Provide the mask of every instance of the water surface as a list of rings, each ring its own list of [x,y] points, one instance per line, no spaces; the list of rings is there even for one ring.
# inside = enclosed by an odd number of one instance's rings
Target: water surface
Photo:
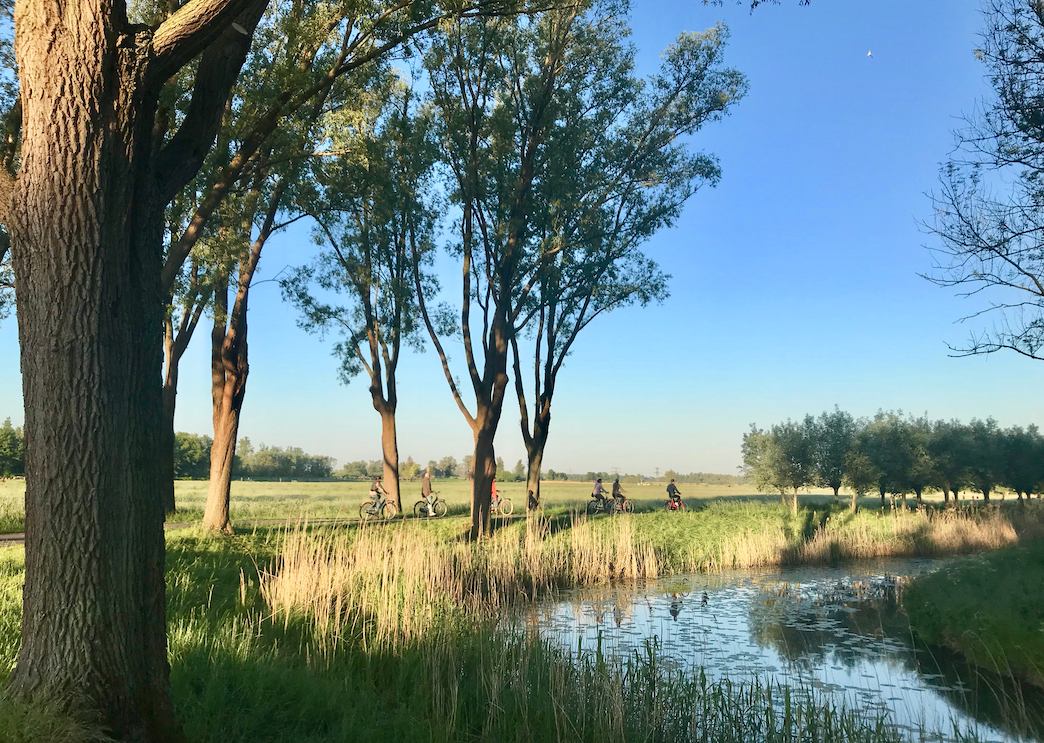
[[[914,639],[901,606],[902,588],[910,579],[943,563],[925,559],[900,559],[826,567],[780,568],[678,576],[642,583],[618,583],[568,592],[534,606],[524,618],[525,624],[569,648],[624,657],[645,651],[646,643],[655,642],[662,656],[686,671],[702,667],[710,678],[752,679],[822,692],[843,700],[849,708],[887,712],[894,722],[918,736],[925,731],[943,732],[948,740],[956,729],[973,733],[982,741],[1039,740],[1026,731],[1044,729],[1044,695],[1041,690],[970,669],[960,658],[939,649],[929,650]]]

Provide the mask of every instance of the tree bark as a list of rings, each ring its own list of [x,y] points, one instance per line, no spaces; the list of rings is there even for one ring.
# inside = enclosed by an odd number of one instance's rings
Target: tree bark
[[[832,485],[834,493],[835,503],[839,503],[839,491],[840,485]]]
[[[382,428],[383,478],[389,499],[396,505],[400,514],[404,513],[400,492],[397,440],[397,434],[394,409],[383,402],[378,407],[378,400],[374,399],[374,406],[381,415]]]
[[[163,440],[159,458],[159,463],[164,490],[163,497],[164,511],[169,514],[176,510],[174,483],[175,413],[178,376],[178,359],[174,359],[174,342],[172,321],[168,316],[164,323],[164,348],[165,370],[162,392]]]
[[[542,464],[542,459],[546,443],[546,436],[538,439],[534,437],[533,446],[529,447],[528,454],[527,499],[527,509],[531,511],[540,507],[540,487]]]
[[[472,498],[471,510],[472,524],[470,536],[473,540],[490,533],[490,514],[492,487],[496,474],[496,463],[494,445],[494,439],[498,420],[480,407],[477,418],[478,426],[475,430],[475,447],[473,457]]]
[[[84,2],[67,12],[21,0],[14,15],[24,120],[21,169],[5,219],[12,241],[25,410],[26,538],[21,647],[9,689],[17,697],[53,696],[100,719],[120,741],[166,741],[180,738],[170,699],[166,636],[162,486],[160,466],[162,308],[159,289],[163,204],[157,197],[149,144],[158,88],[149,81],[148,31],[124,28],[120,14],[104,2]]]
[[[250,278],[241,276],[239,289],[233,311],[226,324],[227,304],[227,289],[219,286],[215,292],[214,325],[212,336],[212,398],[214,437],[211,454],[210,475],[203,524],[207,530],[231,533],[230,510],[230,490],[240,416],[248,373],[246,309]]]

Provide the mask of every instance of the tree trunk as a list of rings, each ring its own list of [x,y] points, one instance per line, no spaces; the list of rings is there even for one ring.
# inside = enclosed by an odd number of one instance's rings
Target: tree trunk
[[[496,475],[496,464],[494,442],[497,420],[488,414],[488,410],[480,408],[479,415],[476,419],[477,427],[474,438],[475,446],[473,457],[472,500],[471,510],[472,520],[471,536],[473,540],[490,533],[490,510],[492,485]]]
[[[399,469],[395,415],[395,410],[384,403],[379,408],[376,399],[373,404],[381,414],[382,428],[383,478],[388,497],[396,506],[400,514],[404,513],[400,493]]]
[[[791,505],[793,514],[796,516],[798,512],[798,495],[797,488],[794,488],[792,496],[792,501]]]
[[[989,501],[990,499],[990,489],[988,488],[982,488],[982,490],[984,501]]]
[[[858,494],[854,489],[852,493],[851,506],[851,510],[854,515],[858,511]]]
[[[540,507],[540,485],[543,455],[546,447],[550,416],[550,409],[549,405],[536,413],[533,420],[533,434],[525,439],[528,462],[528,471],[526,491],[527,495],[527,509],[532,510]]]
[[[227,304],[227,290],[220,286],[215,292],[215,317],[212,338],[212,396],[214,437],[211,454],[210,476],[203,525],[208,530],[230,533],[232,529],[229,516],[231,482],[240,415],[243,403],[248,372],[247,351],[246,294],[249,284],[248,278],[242,283],[226,330],[225,319]]]
[[[839,503],[839,491],[840,485],[834,485],[832,486],[834,493],[835,503]]]
[[[174,486],[175,470],[174,454],[175,444],[175,413],[178,376],[178,359],[173,358],[174,350],[172,320],[168,317],[164,323],[164,345],[165,373],[162,391],[163,441],[159,456],[159,464],[163,486],[163,497],[164,511],[169,514],[174,513],[176,507]]]
[[[166,741],[180,738],[170,701],[164,587],[161,378],[162,307],[159,289],[163,204],[158,197],[148,149],[156,100],[145,80],[148,57],[122,29],[118,11],[86,1],[71,9],[22,2],[16,8],[16,42],[23,109],[22,162],[5,220],[12,242],[25,412],[26,531],[21,646],[9,689],[17,698],[54,697],[101,720],[119,741]]]
[[[949,501],[949,489],[945,487],[942,490],[942,491],[944,498],[944,504],[947,504]]]

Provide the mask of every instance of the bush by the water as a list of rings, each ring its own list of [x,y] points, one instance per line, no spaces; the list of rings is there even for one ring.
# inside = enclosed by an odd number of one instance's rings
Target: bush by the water
[[[1044,541],[1029,541],[997,552],[965,559],[916,580],[905,591],[904,602],[914,631],[927,643],[956,650],[977,665],[999,674],[1011,674],[1044,687],[1044,580]]]

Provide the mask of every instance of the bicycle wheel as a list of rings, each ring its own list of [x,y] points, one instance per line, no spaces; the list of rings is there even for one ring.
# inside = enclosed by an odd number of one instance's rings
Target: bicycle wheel
[[[597,501],[592,500],[587,503],[586,509],[587,515],[592,516],[596,514],[599,510]]]
[[[388,502],[383,505],[380,516],[386,520],[394,519],[398,514],[398,510],[394,503]]]
[[[499,513],[502,515],[509,515],[513,512],[513,507],[512,503],[509,499],[501,498],[499,505]]]
[[[372,501],[365,501],[360,505],[359,512],[359,517],[361,521],[365,521],[374,518],[376,514],[372,510],[374,505]]]
[[[433,506],[433,510],[436,517],[443,517],[447,514],[448,510],[446,502],[441,499],[435,501]]]
[[[413,510],[415,518],[428,517],[428,509],[426,501],[422,499],[416,502]]]
[[[627,513],[634,513],[634,506],[632,502],[628,499],[624,499],[623,504],[623,511]]]

